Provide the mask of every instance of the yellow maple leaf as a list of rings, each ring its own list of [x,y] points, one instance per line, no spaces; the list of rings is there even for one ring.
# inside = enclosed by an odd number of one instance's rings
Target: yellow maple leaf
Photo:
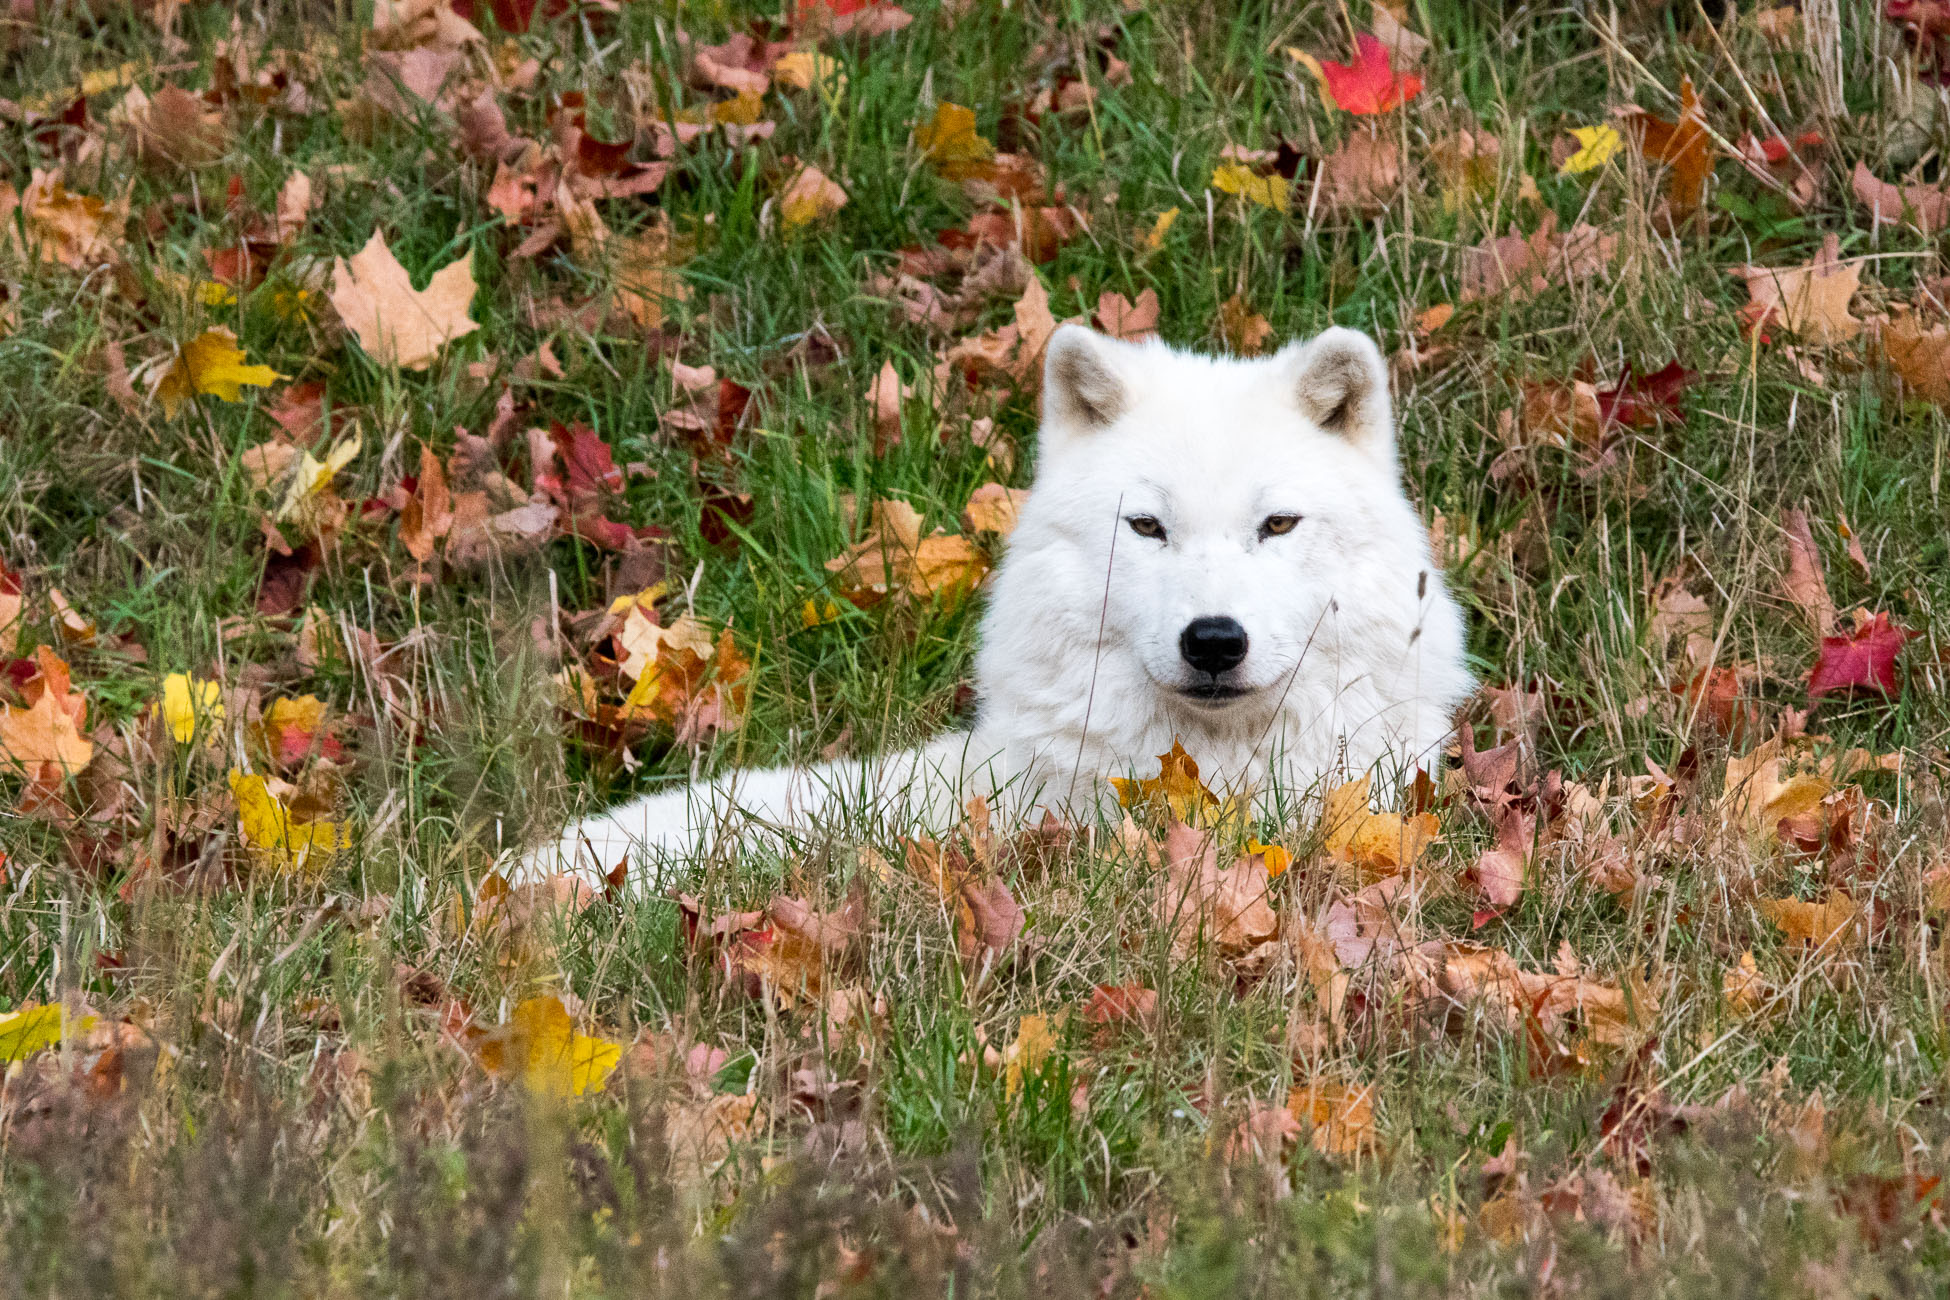
[[[1559,166],[1558,175],[1577,175],[1597,169],[1613,158],[1623,146],[1623,137],[1613,126],[1601,124],[1595,126],[1571,128],[1570,133],[1579,143],[1580,148]]]
[[[1121,806],[1130,809],[1147,806],[1187,825],[1198,825],[1202,814],[1220,808],[1220,800],[1200,781],[1198,765],[1184,749],[1181,742],[1175,740],[1171,751],[1159,757],[1159,773],[1158,777],[1135,779],[1111,778]]]
[[[1327,794],[1323,816],[1324,847],[1330,858],[1353,865],[1366,877],[1381,877],[1396,874],[1413,864],[1439,836],[1439,821],[1431,814],[1404,816],[1393,813],[1374,813],[1369,807],[1370,783],[1366,777],[1340,786]]]
[[[68,1020],[63,1004],[57,1002],[44,1005],[29,1004],[0,1017],[0,1063],[16,1062],[59,1042],[71,1031],[85,1032],[96,1023],[96,1016],[85,1015],[73,1020]]]
[[[1242,164],[1226,163],[1215,168],[1210,183],[1213,188],[1245,198],[1254,203],[1277,210],[1283,210],[1289,205],[1290,191],[1289,181],[1276,173],[1261,176]]]
[[[1793,943],[1801,943],[1817,948],[1844,944],[1861,936],[1866,918],[1862,904],[1840,890],[1831,890],[1825,900],[1818,903],[1795,898],[1761,899],[1757,908]]]
[[[224,712],[220,699],[222,686],[216,681],[196,678],[182,672],[165,676],[161,712],[172,737],[178,744],[188,744],[194,739],[200,720],[206,720],[214,726],[222,721]]]
[[[479,1046],[479,1056],[484,1066],[494,1073],[517,1075],[533,1095],[564,1099],[604,1090],[606,1079],[622,1059],[622,1044],[577,1032],[566,1008],[556,996],[544,995],[525,1000],[515,1007],[507,1024]]]
[[[280,522],[303,513],[310,504],[329,489],[336,474],[355,458],[363,445],[358,435],[352,435],[334,444],[322,462],[308,451],[303,453],[297,470],[273,519]]]
[[[227,778],[238,808],[240,827],[245,840],[255,856],[282,870],[321,869],[347,841],[339,825],[329,820],[299,821],[270,789],[264,777],[231,769]]]
[[[929,121],[914,128],[914,141],[936,171],[947,179],[959,180],[980,174],[995,155],[994,145],[977,132],[974,112],[967,107],[944,101],[938,103]]]
[[[1056,1037],[1047,1017],[1039,1013],[1020,1017],[1015,1039],[1002,1055],[1004,1091],[1006,1097],[1013,1098],[1021,1088],[1024,1077],[1040,1070],[1056,1044]]]
[[[1276,878],[1290,869],[1292,861],[1290,852],[1283,846],[1263,843],[1256,839],[1249,839],[1246,851],[1249,855],[1261,857],[1268,879]]]
[[[226,327],[210,328],[184,346],[168,367],[159,373],[153,395],[171,419],[193,394],[208,394],[227,402],[239,402],[243,386],[266,387],[285,377],[268,365],[245,363],[246,353],[238,347],[235,334]]]
[[[803,91],[817,85],[822,95],[835,101],[843,94],[847,84],[847,74],[838,59],[812,51],[794,50],[780,57],[772,66],[772,76],[780,83]]]

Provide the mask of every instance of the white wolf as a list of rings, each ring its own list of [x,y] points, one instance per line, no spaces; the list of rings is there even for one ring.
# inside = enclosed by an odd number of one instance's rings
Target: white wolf
[[[970,730],[882,758],[744,772],[634,802],[569,826],[558,842],[529,854],[528,870],[600,873],[629,858],[638,879],[705,851],[716,834],[801,835],[830,820],[899,811],[905,826],[945,826],[976,793],[1012,816],[1051,810],[1090,820],[1110,788],[1105,777],[1146,769],[1180,740],[1214,788],[1251,788],[1260,800],[1311,793],[1326,779],[1372,771],[1382,791],[1440,755],[1455,708],[1471,690],[1461,617],[1432,561],[1425,527],[1402,490],[1384,360],[1367,336],[1340,327],[1255,361],[1197,356],[1154,342],[1126,343],[1067,325],[1048,344],[1037,473],[992,584],[976,661],[977,719]]]

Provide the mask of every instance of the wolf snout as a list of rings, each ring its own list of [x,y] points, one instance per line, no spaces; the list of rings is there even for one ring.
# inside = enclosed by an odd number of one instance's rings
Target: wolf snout
[[[1238,666],[1246,657],[1249,643],[1246,629],[1235,619],[1222,616],[1206,616],[1194,619],[1182,631],[1179,644],[1181,655],[1188,665],[1200,672],[1216,676]]]

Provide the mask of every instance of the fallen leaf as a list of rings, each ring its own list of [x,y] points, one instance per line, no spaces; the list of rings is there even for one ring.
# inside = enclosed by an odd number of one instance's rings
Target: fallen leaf
[[[1805,511],[1798,509],[1783,509],[1782,514],[1786,560],[1786,571],[1782,579],[1784,595],[1807,615],[1819,635],[1826,637],[1833,633],[1836,613],[1826,582],[1821,561]]]
[[[1684,78],[1679,92],[1680,114],[1676,121],[1668,122],[1636,107],[1620,110],[1620,118],[1627,123],[1644,158],[1668,163],[1670,168],[1666,186],[1668,199],[1676,215],[1686,215],[1699,207],[1715,163],[1711,139],[1706,129],[1703,110],[1690,78]]]
[[[1223,957],[1237,957],[1276,937],[1280,920],[1266,900],[1269,882],[1264,870],[1248,859],[1222,869],[1218,864],[1218,846],[1214,835],[1176,821],[1167,830],[1162,888],[1155,904],[1154,917],[1169,936],[1172,955],[1177,960],[1189,960],[1207,945]]]
[[[47,790],[88,767],[95,749],[85,734],[86,699],[71,692],[68,666],[44,646],[36,650],[37,672],[22,689],[28,701],[28,708],[8,707],[0,711],[0,764],[24,770],[31,786]]]
[[[1198,765],[1183,748],[1182,743],[1174,739],[1173,747],[1168,753],[1158,756],[1159,776],[1139,779],[1109,778],[1121,806],[1132,810],[1148,808],[1159,817],[1194,826],[1209,824],[1213,812],[1221,807],[1220,800],[1200,781]]]
[[[1595,394],[1600,419],[1605,426],[1638,429],[1652,427],[1665,422],[1681,422],[1683,414],[1679,401],[1680,395],[1699,375],[1675,360],[1658,370],[1640,377],[1630,365],[1618,384],[1607,390],[1597,390]]]
[[[1221,337],[1227,348],[1238,355],[1247,356],[1259,354],[1272,334],[1272,327],[1266,318],[1254,311],[1241,294],[1236,293],[1221,305],[1218,323]]]
[[[1247,167],[1232,163],[1223,163],[1214,169],[1210,182],[1212,187],[1226,193],[1242,197],[1256,204],[1278,210],[1284,210],[1290,202],[1290,181],[1276,173],[1259,174]]]
[[[1331,859],[1354,866],[1367,879],[1396,874],[1415,864],[1428,847],[1440,838],[1438,818],[1428,812],[1406,816],[1394,813],[1376,813],[1370,810],[1370,781],[1364,777],[1327,793],[1322,821],[1325,834],[1323,848]]]
[[[1859,940],[1863,932],[1864,910],[1859,902],[1840,890],[1831,890],[1826,899],[1818,903],[1795,898],[1763,899],[1758,903],[1759,911],[1780,930],[1790,943],[1800,943],[1816,948],[1840,945]]]
[[[946,101],[938,102],[930,119],[914,128],[914,141],[934,169],[945,178],[958,181],[986,174],[995,155],[994,145],[977,132],[974,112],[969,108]]]
[[[1324,1155],[1348,1155],[1372,1149],[1379,1140],[1373,1112],[1374,1085],[1356,1088],[1330,1081],[1316,1081],[1291,1089],[1286,1109],[1304,1126],[1314,1149]]]
[[[8,1013],[0,1014],[0,1064],[9,1064],[20,1061],[75,1034],[88,1032],[97,1022],[97,1017],[88,1013],[70,1020],[63,1004],[58,1002],[41,1005],[26,1004]]]
[[[180,673],[165,676],[161,711],[166,725],[173,739],[180,744],[189,744],[194,739],[200,723],[213,728],[222,722],[224,714],[221,698],[222,689],[220,683]]]
[[[1901,689],[1898,659],[1906,642],[1923,634],[1893,624],[1886,612],[1877,612],[1871,619],[1861,620],[1852,635],[1822,637],[1819,657],[1809,676],[1810,700],[1863,688],[1893,698]]]
[[[193,394],[207,394],[232,403],[240,401],[242,386],[266,387],[285,377],[266,364],[245,364],[246,353],[238,347],[235,334],[225,326],[208,329],[182,348],[167,368],[159,371],[151,393],[171,419]]]
[[[1161,211],[1141,241],[1141,249],[1147,254],[1159,252],[1164,244],[1165,238],[1180,214],[1180,209],[1174,207]]]
[[[475,291],[471,248],[462,258],[434,272],[425,290],[414,290],[410,276],[390,250],[382,234],[376,229],[363,249],[349,260],[336,258],[329,297],[340,318],[375,362],[408,370],[425,370],[447,344],[479,328],[468,314]]]
[[[805,164],[796,174],[779,196],[780,218],[783,229],[790,231],[831,216],[847,203],[848,196],[845,190],[814,167]]]
[[[57,174],[37,169],[33,169],[27,190],[16,192],[8,182],[0,181],[0,234],[25,257],[82,271],[116,263],[129,208],[127,196],[111,204],[99,198],[69,192]]]
[[[1879,342],[1883,355],[1907,392],[1950,410],[1950,328],[1940,324],[1925,329],[1914,312],[1904,311],[1892,316],[1880,329]]]
[[[1937,186],[1917,185],[1901,186],[1878,180],[1863,162],[1858,161],[1852,177],[1851,187],[1856,197],[1870,212],[1873,223],[1907,224],[1924,234],[1930,234],[1950,223],[1950,193]]]
[[[1849,314],[1849,303],[1858,288],[1862,259],[1839,260],[1839,237],[1832,233],[1825,236],[1821,249],[1809,264],[1793,268],[1740,267],[1735,272],[1745,280],[1751,300],[1749,308],[1757,325],[1773,319],[1789,331],[1817,343],[1836,344],[1856,337],[1863,323]]]
[[[1381,211],[1393,201],[1399,191],[1402,175],[1399,146],[1395,140],[1372,131],[1358,130],[1350,133],[1337,150],[1320,161],[1321,193],[1329,205],[1338,210],[1369,214]]]
[[[1355,35],[1356,56],[1352,65],[1323,60],[1318,65],[1332,102],[1345,111],[1362,116],[1385,113],[1416,97],[1422,89],[1422,78],[1416,73],[1398,74],[1394,71],[1389,48],[1374,35],[1362,32]]]
[[[1577,142],[1578,148],[1558,168],[1559,175],[1578,175],[1595,170],[1610,161],[1622,149],[1623,139],[1615,127],[1605,124],[1592,126],[1571,128],[1570,133]]]
[[[244,840],[258,860],[280,871],[298,872],[322,870],[347,842],[338,824],[325,820],[301,821],[271,789],[265,776],[245,773],[234,768],[229,771],[229,784],[238,808],[239,823]]]
[[[988,559],[967,539],[937,530],[923,537],[921,516],[908,504],[893,499],[874,502],[867,535],[844,555],[827,562],[826,569],[837,577],[857,604],[899,591],[922,600],[940,595],[948,606],[956,605],[987,575]]]
[[[1021,1090],[1024,1078],[1040,1072],[1057,1043],[1047,1016],[1031,1014],[1019,1017],[1015,1038],[1000,1055],[1005,1098],[1014,1098]]]
[[[679,1188],[694,1188],[712,1175],[729,1157],[732,1147],[750,1136],[756,1113],[756,1095],[716,1095],[704,1100],[679,1100],[667,1104],[664,1114],[664,1138],[669,1151],[672,1179]]]
[[[517,1076],[533,1096],[563,1099],[603,1091],[607,1079],[622,1058],[622,1043],[579,1033],[560,999],[549,994],[527,999],[515,1006],[508,1022],[482,1040],[475,1048],[484,1066],[493,1073]]]
[[[842,64],[830,56],[807,50],[795,50],[780,56],[771,67],[772,77],[781,84],[803,91],[817,86],[822,94],[830,100],[837,100],[843,95],[847,84],[847,75]]]
[[[1145,288],[1134,302],[1111,290],[1101,293],[1094,313],[1098,328],[1112,337],[1129,341],[1141,340],[1156,335],[1161,309],[1155,289]]]
[[[1028,495],[1027,489],[1009,489],[997,483],[984,483],[972,492],[962,514],[962,523],[967,533],[989,533],[1005,537],[1013,532],[1022,505]]]

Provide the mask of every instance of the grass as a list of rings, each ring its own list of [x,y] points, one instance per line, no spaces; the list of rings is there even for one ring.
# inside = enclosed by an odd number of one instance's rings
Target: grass
[[[494,168],[458,150],[450,106],[370,119],[367,8],[280,3],[151,10],[44,2],[0,26],[8,184],[57,168],[71,190],[131,204],[114,265],[71,268],[0,249],[0,551],[25,596],[13,655],[48,645],[72,666],[96,755],[37,809],[22,774],[1,776],[0,1007],[61,1002],[100,1021],[10,1065],[0,1103],[0,1289],[23,1295],[552,1295],[1943,1294],[1945,970],[1932,870],[1944,865],[1950,558],[1943,410],[1900,391],[1872,339],[1749,338],[1737,265],[1801,266],[1829,234],[1866,263],[1858,317],[1916,300],[1940,269],[1940,238],[1871,220],[1846,179],[1858,157],[1881,177],[1935,176],[1941,112],[1897,26],[1844,5],[1835,78],[1807,45],[1685,7],[1413,6],[1427,87],[1378,126],[1403,146],[1403,177],[1374,213],[1267,208],[1207,188],[1223,146],[1329,152],[1358,128],[1283,49],[1345,58],[1351,13],[1325,5],[917,4],[904,31],[824,41],[849,78],[843,96],[767,92],[768,140],[686,146],[655,195],[598,203],[618,239],[664,219],[685,245],[686,299],[656,333],[550,318],[611,291],[613,270],[564,246],[532,258],[485,199]],[[1595,885],[1575,845],[1543,852],[1519,903],[1478,923],[1462,873],[1491,836],[1465,799],[1444,802],[1418,934],[1497,947],[1534,972],[1569,952],[1596,978],[1649,995],[1625,1045],[1583,1040],[1569,1066],[1492,1004],[1356,974],[1344,1035],[1295,1051],[1321,1000],[1294,958],[1252,977],[1215,952],[1182,961],[1149,913],[1152,872],[1105,838],[1005,866],[1029,924],[1011,959],[982,977],[958,959],[950,909],[903,869],[898,835],[778,851],[736,845],[687,882],[715,913],[789,892],[830,908],[885,855],[851,983],[885,1004],[864,1038],[742,989],[687,945],[676,902],[634,894],[512,925],[492,898],[495,855],[587,807],[715,770],[902,744],[957,717],[980,602],[886,600],[804,627],[865,503],[898,497],[950,531],[975,486],[1030,478],[1034,393],[935,394],[927,378],[951,339],[910,323],[868,284],[978,206],[919,157],[911,130],[941,100],[972,106],[982,135],[1037,158],[1090,224],[1037,270],[1059,319],[1151,289],[1168,340],[1219,347],[1221,305],[1238,294],[1285,340],[1339,322],[1405,352],[1422,310],[1460,303],[1396,376],[1408,489],[1441,531],[1484,681],[1543,693],[1535,764],[1600,794],[1643,882],[1616,895]],[[1902,693],[1824,701],[1808,729],[1904,762],[1853,780],[1872,810],[1856,853],[1796,852],[1723,826],[1725,768],[1804,707],[1816,636],[1783,590],[1783,508],[1806,507],[1835,600],[1914,628]],[[528,426],[587,424],[630,471],[611,518],[660,530],[644,562],[569,537],[416,576],[385,493],[490,424],[505,391]],[[658,725],[619,753],[560,709],[550,648],[652,578],[754,658],[743,725],[688,744]],[[782,15],[743,4],[626,5],[547,16],[469,56],[533,80],[498,94],[512,130],[545,143],[560,95],[585,95],[592,130],[620,139],[654,109],[705,105],[686,48]],[[294,616],[257,614],[271,507],[245,468],[282,393],[314,380],[362,449],[332,484],[352,513]],[[1819,130],[1806,208],[1722,158],[1700,213],[1659,222],[1665,178],[1630,149],[1592,175],[1558,176],[1552,141],[1630,102],[1669,118],[1689,76],[1719,137]],[[422,373],[381,365],[340,331],[318,274],[379,228],[416,279],[471,251],[478,327]],[[325,700],[345,754],[283,773],[356,838],[319,871],[283,872],[243,850],[226,770],[264,764],[247,725],[276,698]],[[198,167],[138,156],[109,89],[77,127],[49,123],[87,74],[132,63],[137,87],[208,89],[237,47],[304,86],[309,106],[226,101],[221,154]],[[1694,372],[1679,421],[1632,432],[1605,473],[1550,447],[1508,458],[1501,423],[1535,385],[1651,372],[1675,357]],[[478,1038],[538,993],[563,996],[580,1029],[631,1047],[603,1090],[557,1100],[483,1068]],[[1617,236],[1602,272],[1534,294],[1459,298],[1466,248],[1550,218]],[[217,324],[287,378],[238,402],[118,400],[111,344],[135,367]],[[314,179],[316,207],[259,285],[216,307],[167,287],[239,236],[225,194],[265,213],[293,169]],[[1717,665],[1740,667],[1745,732],[1716,731],[1651,627],[1655,581],[1677,571],[1707,604]],[[1371,1088],[1376,1140],[1353,1151],[1318,1151],[1306,1132],[1240,1157],[1239,1120],[1313,1078]],[[725,456],[700,462],[666,415],[683,404],[667,355],[750,388],[753,410]],[[1872,939],[1805,952],[1758,905],[1843,888],[1876,910]],[[1349,892],[1305,824],[1257,828],[1302,852],[1271,897],[1290,928]],[[153,715],[166,673],[220,680],[228,712],[211,745],[174,743]],[[794,158],[842,183],[846,207],[801,229],[781,229]],[[1080,1013],[1097,985],[1155,989],[1156,1018],[1104,1035]],[[1447,183],[1434,145],[1465,126],[1501,142],[1479,187]],[[1086,110],[1027,124],[1015,105],[1081,63],[1096,94]],[[920,391],[880,450],[864,393],[887,359]],[[1059,1046],[1018,1075],[991,1063],[1033,1016],[1052,1017]],[[699,1156],[698,1113],[752,1097],[750,1131]],[[731,537],[713,540],[705,487],[751,498]],[[1748,951],[1768,994],[1743,1012],[1722,981]],[[1645,795],[1659,771],[1680,779],[1670,822]],[[66,636],[51,613],[56,589],[96,630]],[[1014,455],[991,457],[970,435],[988,417]],[[1128,85],[1107,82],[1097,48],[1130,66]],[[963,334],[1011,320],[1005,295]]]

